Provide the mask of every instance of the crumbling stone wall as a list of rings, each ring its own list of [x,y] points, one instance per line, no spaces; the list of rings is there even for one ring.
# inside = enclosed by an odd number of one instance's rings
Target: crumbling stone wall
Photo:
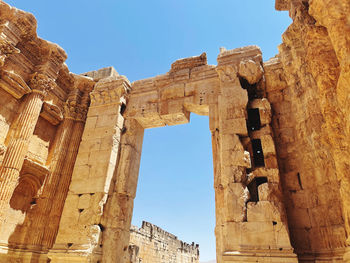
[[[199,263],[199,245],[192,243],[193,244],[188,244],[180,240],[174,235],[165,231],[157,226],[147,222],[143,221],[141,228],[134,226],[131,227],[130,234],[130,239],[129,252],[133,263],[146,262],[163,263],[161,262],[178,263]]]
[[[348,228],[348,171],[349,138],[348,103],[343,95],[349,91],[349,77],[348,73],[349,57],[349,1],[275,1],[278,10],[288,10],[293,22],[282,36],[283,42],[279,47],[279,55],[264,64],[267,86],[267,96],[274,112],[272,125],[274,129],[280,170],[284,193],[292,244],[299,256],[300,262],[308,262],[316,260],[343,262],[343,255],[347,246]]]

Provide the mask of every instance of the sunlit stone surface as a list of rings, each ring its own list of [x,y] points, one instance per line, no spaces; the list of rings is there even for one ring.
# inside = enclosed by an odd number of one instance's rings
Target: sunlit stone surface
[[[64,62],[67,56],[59,46],[38,38],[36,31],[36,21],[32,14],[13,8],[0,0],[0,262],[110,262],[125,263],[142,261],[146,263],[163,262],[155,256],[158,248],[150,242],[154,236],[161,237],[163,244],[174,241],[168,252],[161,255],[169,262],[198,262],[198,246],[180,243],[180,249],[186,251],[171,258],[178,246],[172,235],[148,223],[139,229],[130,227],[140,162],[144,129],[190,122],[190,112],[209,116],[213,150],[216,215],[216,238],[217,262],[273,262],[277,263],[306,262],[350,262],[349,244],[350,226],[350,134],[350,2],[346,0],[276,0],[276,10],[288,10],[293,22],[282,36],[283,40],[277,56],[263,63],[260,48],[251,46],[231,50],[221,49],[216,66],[207,64],[206,54],[178,60],[172,64],[168,73],[132,83],[113,68],[105,68],[79,75],[71,73]]]

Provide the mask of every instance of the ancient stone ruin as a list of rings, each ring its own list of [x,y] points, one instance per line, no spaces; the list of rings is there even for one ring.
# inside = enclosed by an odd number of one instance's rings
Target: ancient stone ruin
[[[350,2],[346,0],[276,0],[276,10],[288,10],[293,22],[282,36],[283,42],[276,57],[264,62],[259,48],[255,46],[220,51],[216,66],[207,64],[206,55],[178,60],[172,64],[168,73],[133,83],[110,67],[80,75],[72,74],[64,62],[68,55],[58,46],[36,36],[36,19],[31,14],[15,9],[0,0],[0,262],[106,262],[123,263],[132,261],[133,254],[129,248],[131,220],[138,175],[144,129],[188,123],[191,112],[209,117],[213,148],[216,215],[216,240],[217,262],[289,262],[350,262],[350,133]]]
[[[135,226],[130,227],[130,240],[129,251],[131,255],[131,262],[134,263],[147,262],[160,263],[164,262],[169,263],[199,263],[199,244],[188,244],[180,240],[174,235],[165,231],[159,227],[143,220],[141,229]]]

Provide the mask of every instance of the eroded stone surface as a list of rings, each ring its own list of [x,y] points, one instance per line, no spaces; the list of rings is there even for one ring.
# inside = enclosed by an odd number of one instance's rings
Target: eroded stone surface
[[[0,1],[0,262],[116,262],[120,263],[131,262],[141,258],[146,262],[159,262],[153,256],[155,250],[153,229],[171,244],[174,251],[179,241],[149,223],[139,230],[130,227],[140,162],[144,129],[190,122],[190,112],[209,116],[213,148],[216,215],[216,238],[217,262],[350,262],[347,238],[350,234],[349,213],[350,206],[349,147],[350,116],[349,111],[350,63],[349,2],[345,0],[276,0],[276,10],[288,10],[293,22],[282,36],[283,40],[277,56],[263,63],[261,51],[255,45],[231,50],[221,49],[217,59],[218,66],[208,65],[205,54],[175,61],[166,74],[131,83],[111,67],[78,75],[72,74],[64,63],[67,56],[60,47],[37,37],[35,17]],[[188,262],[198,262],[198,247],[182,244],[176,257],[185,257]],[[164,257],[169,255],[162,250]]]

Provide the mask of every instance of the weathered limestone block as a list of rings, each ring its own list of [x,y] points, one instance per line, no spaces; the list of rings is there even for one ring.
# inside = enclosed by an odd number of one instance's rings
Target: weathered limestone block
[[[240,76],[247,80],[249,84],[254,84],[258,82],[262,78],[263,74],[263,70],[262,66],[258,63],[252,60],[244,60],[240,62],[239,67],[238,73],[239,75]]]
[[[263,201],[267,199],[260,198],[260,192],[259,190],[259,194],[260,201],[255,203],[256,202],[249,202],[247,205],[247,220],[250,222],[270,222],[274,221],[282,223],[282,219],[279,212],[277,208],[273,206],[274,205],[267,201]],[[267,184],[262,184],[259,188],[259,189],[260,190],[262,186]]]
[[[188,123],[190,118],[190,112],[185,109],[184,104],[184,99],[178,99],[176,100],[164,101],[160,103],[160,116],[163,121],[166,125],[176,125]]]
[[[244,220],[245,214],[244,212],[245,208],[245,201],[246,201],[244,189],[243,185],[240,183],[232,183],[227,186],[228,187],[223,189],[224,191],[224,195],[225,201],[224,206],[226,211],[225,216],[225,220],[228,222],[241,222]]]
[[[281,62],[280,62],[279,58],[271,58],[271,59],[263,64],[264,68],[264,74],[266,85],[266,90],[271,97],[272,92],[276,92],[285,89],[287,86],[287,84],[284,77],[284,74]],[[270,99],[268,96],[269,102],[273,103]],[[283,96],[281,92],[279,96]]]
[[[171,65],[171,72],[177,71],[185,69],[189,69],[207,64],[207,58],[206,53],[202,53],[200,56],[196,56],[188,58],[178,60]]]

